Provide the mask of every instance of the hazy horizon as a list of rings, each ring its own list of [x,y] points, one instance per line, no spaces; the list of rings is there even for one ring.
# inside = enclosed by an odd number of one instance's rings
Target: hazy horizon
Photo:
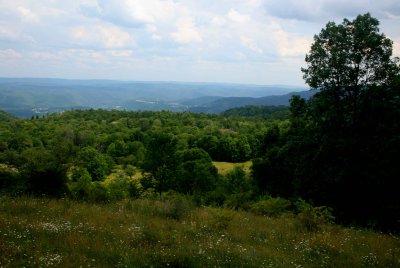
[[[85,81],[89,82],[91,81],[96,82],[100,82],[104,81],[104,82],[127,83],[150,83],[181,84],[193,84],[193,85],[197,84],[212,85],[212,84],[219,85],[239,85],[257,87],[273,87],[303,90],[310,88],[306,85],[302,85],[296,86],[298,85],[280,84],[263,84],[240,82],[220,82],[198,81],[180,81],[168,80],[164,81],[154,80],[133,80],[125,79],[127,80],[119,79],[111,79],[95,78],[91,79],[79,78],[72,78],[50,77],[10,77],[0,76],[0,80],[50,80],[78,81]]]

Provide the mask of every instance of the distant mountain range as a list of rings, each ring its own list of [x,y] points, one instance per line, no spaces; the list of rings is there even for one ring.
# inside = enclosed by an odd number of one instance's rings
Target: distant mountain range
[[[200,105],[193,105],[188,109],[192,112],[215,113],[221,113],[229,109],[239,107],[251,105],[267,105],[271,106],[284,105],[289,105],[290,98],[294,95],[299,95],[303,98],[308,99],[315,93],[311,91],[301,91],[299,92],[294,92],[282,95],[275,95],[256,98],[248,97],[230,97],[220,98],[210,102]]]
[[[128,110],[161,110],[186,111],[212,113],[219,113],[231,108],[247,105],[287,105],[290,98],[294,93],[306,98],[310,97],[313,93],[304,89],[287,86],[269,86],[209,83],[163,82],[132,82],[101,80],[75,80],[35,78],[0,78],[0,109],[21,117],[27,117],[72,109],[85,109],[94,108]]]

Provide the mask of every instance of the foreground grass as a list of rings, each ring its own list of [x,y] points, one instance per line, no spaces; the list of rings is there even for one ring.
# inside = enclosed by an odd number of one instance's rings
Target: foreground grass
[[[325,226],[318,232],[306,232],[294,217],[272,218],[257,216],[250,213],[211,208],[195,208],[183,201],[127,200],[111,204],[93,204],[81,203],[69,200],[58,200],[42,198],[16,198],[2,197],[0,201],[0,267],[167,267],[400,267],[400,242],[399,237],[363,230],[350,229],[337,226]]]

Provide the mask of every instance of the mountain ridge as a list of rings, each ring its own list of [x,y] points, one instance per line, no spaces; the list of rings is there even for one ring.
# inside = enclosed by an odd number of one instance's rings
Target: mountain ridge
[[[305,89],[290,86],[276,85],[255,85],[219,83],[177,82],[131,81],[101,80],[76,80],[49,78],[0,78],[0,109],[21,117],[27,117],[77,108],[139,110],[163,110],[219,113],[224,111],[220,108],[213,108],[215,105],[229,109],[235,107],[242,103],[249,105],[253,104],[257,105],[265,103],[261,97],[277,95],[286,95],[294,91],[300,91]],[[285,100],[279,104],[286,105],[289,101]]]

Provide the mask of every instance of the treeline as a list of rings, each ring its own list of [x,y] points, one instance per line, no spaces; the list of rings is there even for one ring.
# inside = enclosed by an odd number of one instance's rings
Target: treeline
[[[234,116],[239,116],[254,117],[261,118],[266,120],[273,119],[281,119],[279,120],[289,119],[290,115],[289,107],[282,105],[277,106],[251,105],[241,107],[229,109],[221,114],[227,117]]]
[[[0,123],[0,168],[1,176],[0,185],[2,190],[7,192],[58,195],[68,192],[66,182],[78,197],[86,198],[90,191],[97,191],[106,195],[97,182],[102,182],[114,172],[114,177],[132,177],[138,169],[145,171],[140,187],[154,189],[158,192],[173,190],[186,194],[203,193],[212,190],[216,186],[218,174],[216,168],[212,165],[212,161],[242,162],[264,155],[266,151],[266,139],[269,129],[278,127],[284,130],[288,125],[288,121],[267,121],[255,118],[250,121],[242,117],[228,118],[222,116],[186,113],[162,112],[136,112],[93,110],[82,110],[49,115],[45,118],[33,118],[29,120],[15,120]],[[138,185],[126,185],[134,196],[138,194]],[[89,190],[88,185],[93,188]]]

